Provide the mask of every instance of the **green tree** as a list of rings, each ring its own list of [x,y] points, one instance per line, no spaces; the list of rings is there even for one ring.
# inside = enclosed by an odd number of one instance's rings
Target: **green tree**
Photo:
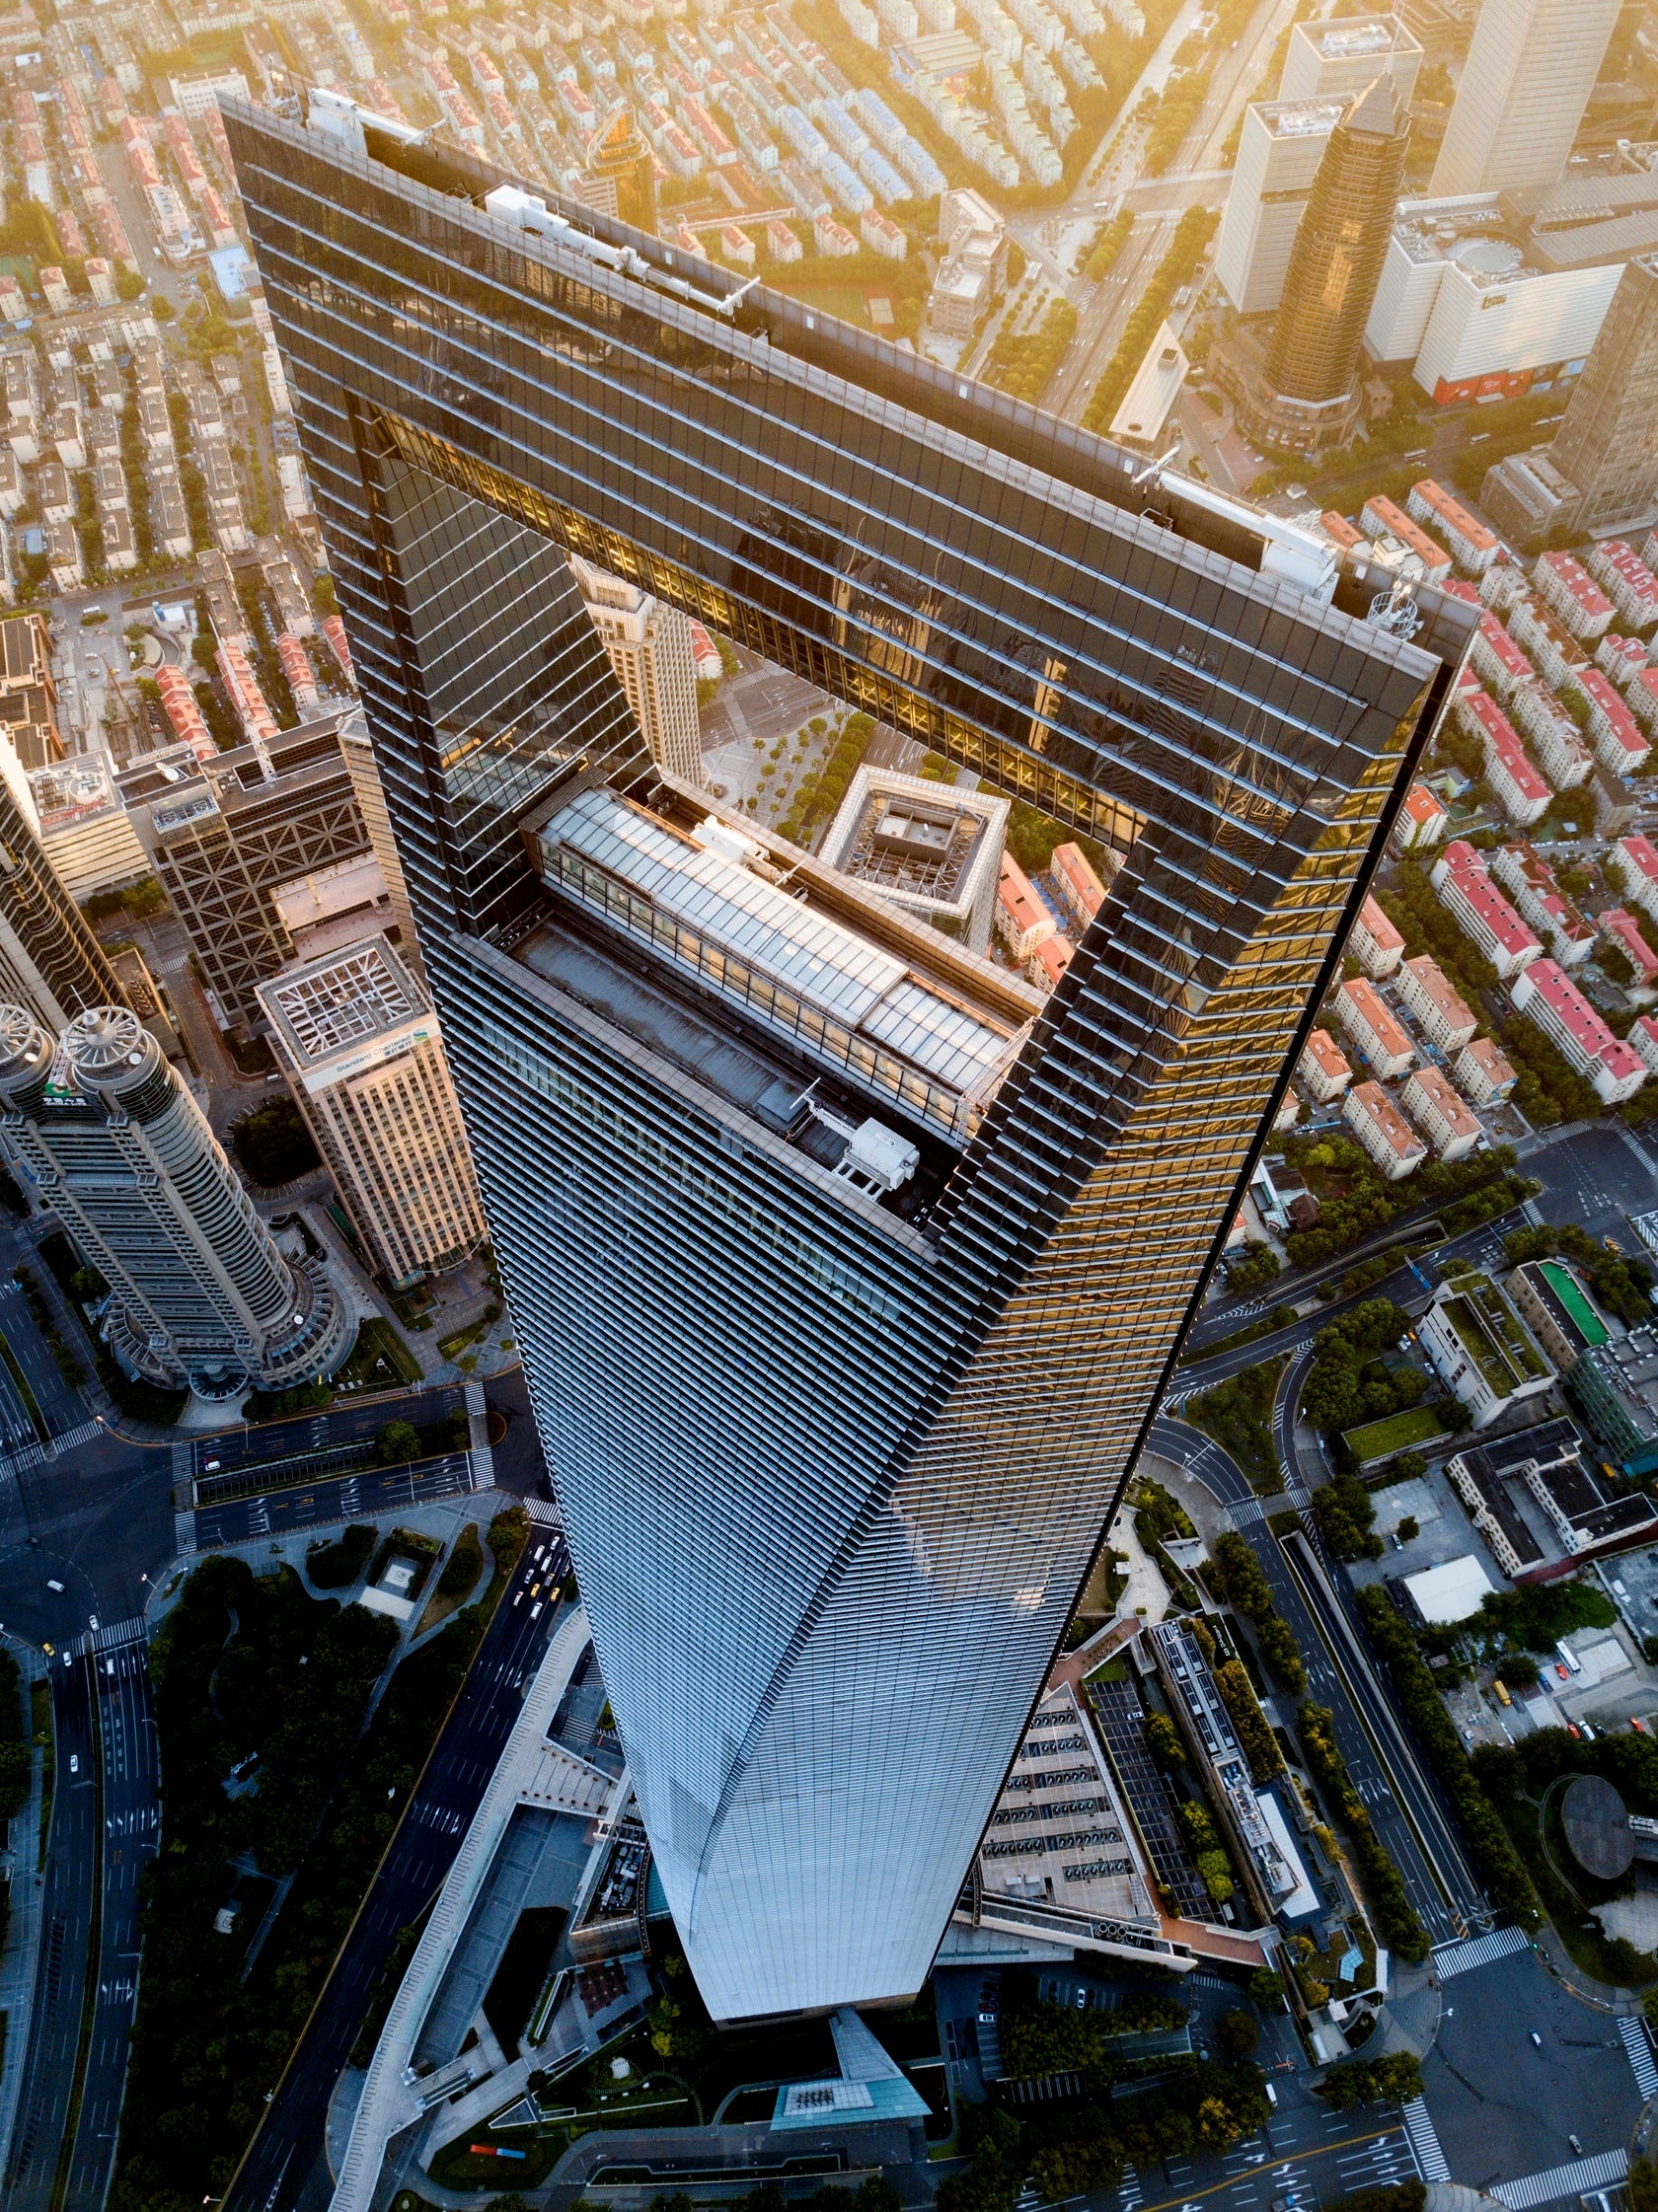
[[[396,1419],[382,1427],[376,1438],[377,1458],[382,1465],[404,1464],[420,1456],[420,1440],[417,1430],[408,1420]]]

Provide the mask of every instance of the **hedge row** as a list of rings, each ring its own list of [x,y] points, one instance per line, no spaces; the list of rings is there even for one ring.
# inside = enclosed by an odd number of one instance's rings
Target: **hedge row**
[[[1395,1691],[1434,1771],[1449,1794],[1470,1858],[1493,1904],[1535,1926],[1541,1914],[1536,1890],[1504,1825],[1474,1776],[1465,1748],[1411,1634],[1380,1587],[1359,1590],[1357,1600],[1368,1634],[1386,1665]]]
[[[1281,1686],[1297,1696],[1306,1691],[1307,1679],[1299,1649],[1286,1622],[1278,1612],[1263,1571],[1247,1542],[1234,1530],[1220,1535],[1212,1548],[1212,1564],[1224,1598],[1251,1621],[1266,1665]]]
[[[1238,1659],[1228,1660],[1215,1669],[1214,1679],[1249,1765],[1252,1780],[1259,1786],[1266,1783],[1283,1770],[1284,1762],[1275,1736],[1255,1697],[1245,1669]]]

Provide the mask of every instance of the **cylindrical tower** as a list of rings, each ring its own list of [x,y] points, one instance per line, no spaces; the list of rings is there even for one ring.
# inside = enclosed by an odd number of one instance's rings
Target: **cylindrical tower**
[[[320,1270],[284,1259],[200,1111],[129,1008],[104,1004],[86,1009],[65,1027],[55,1049],[25,1008],[0,1005],[0,1148],[64,1221],[80,1249],[111,1284],[104,1329],[120,1363],[153,1381],[188,1383],[200,1395],[223,1399],[254,1381],[280,1385],[333,1369],[348,1346],[351,1324]]]

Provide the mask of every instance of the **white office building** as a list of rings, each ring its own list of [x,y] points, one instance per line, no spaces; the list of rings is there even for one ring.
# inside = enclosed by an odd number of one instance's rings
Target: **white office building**
[[[1216,256],[1216,272],[1228,299],[1241,316],[1266,315],[1278,307],[1300,219],[1328,139],[1344,111],[1344,101],[1333,99],[1254,104],[1245,109],[1238,157],[1227,197]]]
[[[1432,180],[1434,194],[1488,192],[1510,186],[1551,184],[1563,173],[1620,10],[1621,0],[1483,0]]]

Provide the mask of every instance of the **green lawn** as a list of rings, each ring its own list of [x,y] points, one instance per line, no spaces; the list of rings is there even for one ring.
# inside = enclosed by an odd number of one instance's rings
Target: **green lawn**
[[[353,1351],[335,1378],[338,1388],[356,1390],[376,1390],[396,1387],[400,1383],[414,1383],[420,1380],[421,1369],[394,1327],[381,1316],[373,1316],[361,1322]]]
[[[1437,1406],[1423,1405],[1405,1410],[1344,1433],[1342,1440],[1352,1455],[1354,1464],[1361,1467],[1411,1447],[1426,1443],[1449,1432]]]

